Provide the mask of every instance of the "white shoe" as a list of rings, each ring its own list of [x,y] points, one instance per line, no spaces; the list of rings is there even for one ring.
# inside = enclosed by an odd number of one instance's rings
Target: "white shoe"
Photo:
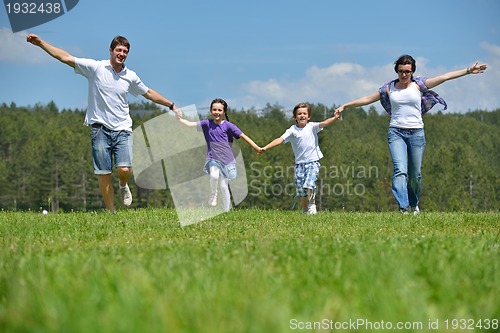
[[[208,201],[208,205],[212,207],[216,207],[217,205],[217,193],[212,193],[209,198]]]
[[[316,205],[314,204],[309,204],[307,213],[311,215],[313,215],[317,213]]]
[[[126,206],[130,206],[132,202],[132,194],[129,188],[128,184],[127,184],[123,187],[120,186],[121,195],[123,204]]]
[[[413,215],[419,215],[420,213],[419,207],[417,206],[413,208]]]

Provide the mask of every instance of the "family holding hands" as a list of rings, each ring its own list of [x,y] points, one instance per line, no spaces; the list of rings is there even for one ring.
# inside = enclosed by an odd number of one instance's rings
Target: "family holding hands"
[[[419,203],[422,159],[426,143],[422,116],[438,103],[447,108],[446,101],[431,89],[447,81],[471,74],[483,73],[488,65],[476,62],[468,68],[454,71],[430,78],[415,76],[416,60],[409,55],[403,55],[395,61],[394,68],[397,78],[382,85],[376,92],[341,105],[335,111],[333,116],[320,122],[311,122],[311,105],[299,102],[292,111],[295,123],[280,136],[261,148],[234,124],[229,122],[227,102],[219,98],[213,100],[210,106],[211,119],[194,122],[184,119],[181,110],[172,102],[144,84],[136,73],[124,65],[131,45],[125,37],[117,36],[112,40],[109,50],[110,58],[102,61],[74,57],[67,52],[44,41],[34,34],[28,34],[27,41],[41,48],[51,56],[73,68],[75,72],[87,78],[89,85],[87,110],[84,124],[91,127],[91,140],[94,172],[98,177],[101,194],[108,211],[115,212],[113,188],[111,179],[113,164],[117,171],[123,204],[128,207],[132,201],[132,195],[127,183],[132,174],[132,120],[129,113],[127,94],[140,95],[153,102],[164,106],[175,112],[180,123],[188,127],[194,127],[203,133],[207,146],[206,160],[202,169],[209,175],[211,192],[208,199],[208,206],[217,206],[219,185],[223,209],[229,212],[231,205],[228,182],[236,177],[236,161],[231,149],[234,139],[243,139],[259,154],[284,143],[290,142],[294,153],[296,197],[305,213],[316,214],[316,183],[323,155],[318,143],[318,133],[324,128],[339,120],[344,109],[364,106],[379,101],[390,116],[388,135],[388,144],[393,164],[392,190],[400,212],[404,214],[420,212]]]

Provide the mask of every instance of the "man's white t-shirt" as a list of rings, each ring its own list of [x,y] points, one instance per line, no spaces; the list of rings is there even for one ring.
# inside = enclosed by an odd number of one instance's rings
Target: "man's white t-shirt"
[[[135,72],[125,67],[118,73],[116,73],[110,63],[110,59],[98,61],[91,59],[75,58],[75,73],[82,75],[88,79],[88,105],[84,125],[90,125],[96,123],[100,123],[110,129],[117,131],[121,130],[132,131],[132,120],[129,113],[129,105],[127,95],[129,92],[135,96],[144,94],[148,91],[148,87],[143,83]]]
[[[296,125],[291,126],[281,137],[284,141],[284,143],[291,142],[292,147],[295,157],[295,164],[307,163],[317,161],[323,157],[323,155],[319,147],[317,133],[323,129],[320,127],[318,122],[308,122],[305,127],[301,128]]]

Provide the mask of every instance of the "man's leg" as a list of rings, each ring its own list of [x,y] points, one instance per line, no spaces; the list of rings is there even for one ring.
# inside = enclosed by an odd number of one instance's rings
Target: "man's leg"
[[[108,211],[115,212],[114,201],[114,196],[112,182],[112,167],[111,148],[109,131],[103,127],[97,127],[91,126],[91,141],[94,172],[98,177],[99,189],[106,207]]]
[[[130,178],[132,174],[132,146],[133,148],[132,133],[125,131],[113,132],[113,139],[115,144],[113,150],[114,150],[115,164],[117,170],[119,181],[119,187],[123,205],[130,206],[132,202],[132,194],[129,187],[127,183]]]
[[[119,180],[119,187],[122,200],[122,203],[126,206],[130,206],[132,202],[132,194],[129,187],[127,182],[130,177],[132,173],[132,169],[129,167],[117,167],[118,174]]]
[[[102,175],[98,175],[98,180],[100,191],[104,201],[106,207],[108,211],[113,213],[115,212],[114,201],[114,196],[112,182],[112,175],[110,174],[100,174]]]
[[[120,181],[120,186],[123,187],[126,185],[132,174],[132,169],[129,167],[118,167],[117,169],[118,173],[118,177]]]

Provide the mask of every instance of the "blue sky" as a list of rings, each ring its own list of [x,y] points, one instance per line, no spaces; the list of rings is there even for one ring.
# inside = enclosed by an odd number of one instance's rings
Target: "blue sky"
[[[445,83],[434,89],[448,101],[449,112],[464,112],[477,109],[493,110],[500,107],[500,0],[423,0],[411,3],[399,1],[372,1],[288,0],[221,1],[81,0],[75,8],[59,18],[23,32],[13,34],[4,7],[0,8],[0,103],[16,103],[19,107],[54,101],[59,108],[86,108],[87,80],[25,41],[26,34],[31,32],[78,57],[109,59],[109,42],[116,35],[126,36],[132,44],[126,65],[138,73],[145,84],[182,106],[194,104],[199,108],[206,107],[214,97],[225,98],[231,107],[238,109],[253,107],[258,109],[269,103],[277,103],[288,109],[302,101],[335,105],[372,93],[385,82],[396,77],[391,65],[400,54],[409,53],[417,59],[417,74],[429,77],[470,66],[476,59],[490,67],[483,75],[469,76]],[[146,100],[130,96],[130,101]]]

